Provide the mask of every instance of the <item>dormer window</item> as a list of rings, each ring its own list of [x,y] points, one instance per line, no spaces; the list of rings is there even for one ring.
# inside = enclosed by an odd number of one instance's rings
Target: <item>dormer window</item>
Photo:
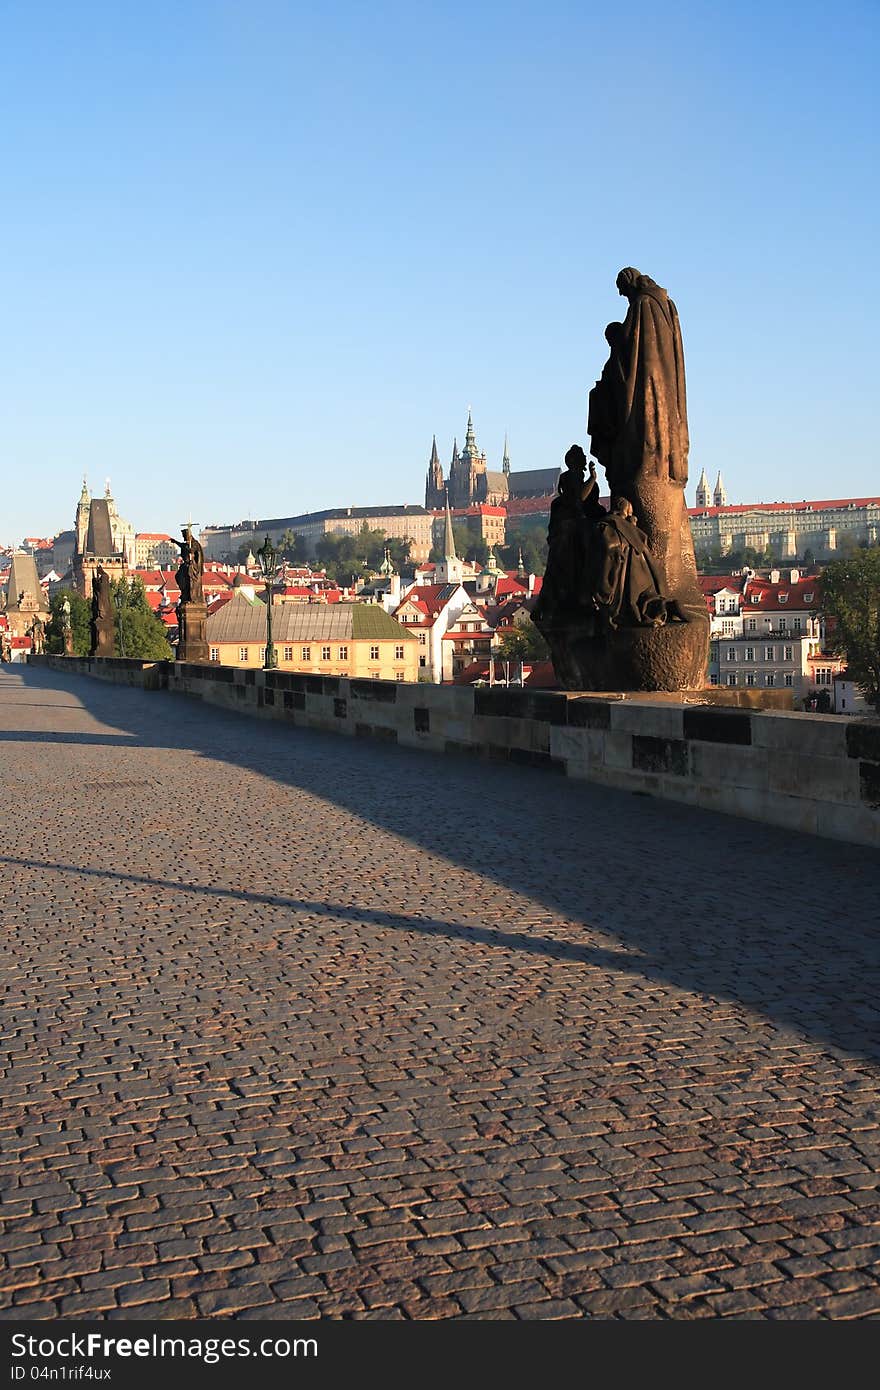
[[[814,598],[813,592],[809,592],[804,594],[804,602],[808,604],[812,603]]]
[[[778,598],[780,604],[785,604],[788,600],[789,595],[786,591],[786,593],[779,593]]]

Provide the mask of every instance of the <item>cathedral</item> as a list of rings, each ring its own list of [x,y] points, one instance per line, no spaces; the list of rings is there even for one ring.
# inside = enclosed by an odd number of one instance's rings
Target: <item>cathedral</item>
[[[487,469],[486,454],[477,448],[471,414],[469,410],[464,449],[459,453],[456,439],[454,443],[448,478],[444,480],[443,467],[440,463],[435,436],[428,466],[425,493],[425,508],[436,511],[445,507],[448,493],[449,506],[454,510],[465,509],[475,505],[503,506],[512,498],[554,496],[559,475],[559,468],[540,469],[512,472],[506,436],[501,471]]]

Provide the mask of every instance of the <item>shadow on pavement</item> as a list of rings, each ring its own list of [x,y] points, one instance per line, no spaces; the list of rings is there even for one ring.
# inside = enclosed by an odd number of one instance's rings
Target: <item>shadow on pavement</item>
[[[574,935],[579,924],[613,937],[623,948],[618,952],[536,934],[528,924],[519,932],[444,920],[218,888],[53,863],[50,854],[38,867],[90,873],[216,896],[238,896],[407,931],[464,938],[620,970],[754,1010],[775,1024],[872,1060],[880,1060],[880,852],[556,777],[536,769],[490,764],[463,755],[445,756],[292,727],[219,709],[182,695],[142,692],[40,668],[14,669],[27,691],[66,692],[95,719],[125,732],[121,735],[5,731],[0,740],[176,750],[233,765],[329,802],[385,833],[544,905]],[[197,789],[197,763],[190,761],[185,772]],[[9,856],[3,864],[32,863]],[[247,819],[248,807],[233,808]]]

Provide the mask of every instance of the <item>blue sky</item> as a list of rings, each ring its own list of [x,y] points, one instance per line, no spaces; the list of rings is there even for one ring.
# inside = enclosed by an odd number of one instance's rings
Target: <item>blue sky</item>
[[[880,494],[876,436],[878,293],[877,65],[880,7],[870,3],[682,3],[635,0],[615,11],[604,3],[303,4],[287,0],[153,0],[147,5],[0,0],[0,118],[3,136],[0,355],[0,542],[70,527],[83,471],[97,488],[109,474],[120,509],[140,529],[171,529],[190,513],[202,524],[351,504],[420,501],[433,431],[445,465],[472,405],[478,442],[498,468],[506,429],[514,469],[554,465],[585,432],[586,397],[605,357],[604,324],[623,310],[613,284],[619,268],[632,263],[668,287],[681,313],[688,378],[692,492],[701,468],[723,470],[732,501]]]

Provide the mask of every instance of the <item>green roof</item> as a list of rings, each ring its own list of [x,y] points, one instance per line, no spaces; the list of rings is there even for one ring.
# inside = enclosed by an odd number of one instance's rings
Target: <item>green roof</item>
[[[379,605],[367,604],[354,604],[352,608],[352,639],[405,639],[415,641],[416,637]]]

